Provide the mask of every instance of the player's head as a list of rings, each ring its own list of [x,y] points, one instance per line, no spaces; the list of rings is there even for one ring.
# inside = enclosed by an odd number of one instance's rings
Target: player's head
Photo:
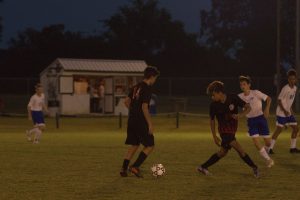
[[[240,87],[243,92],[248,91],[250,90],[251,86],[251,78],[248,76],[241,76],[239,77]]]
[[[43,92],[43,88],[41,84],[39,83],[38,82],[35,86],[35,90],[37,94],[42,94]]]
[[[153,85],[155,82],[157,78],[160,74],[159,70],[155,67],[150,66],[148,67],[144,70],[144,80],[147,80],[150,85]]]
[[[210,97],[211,95],[212,100],[217,102],[221,101],[225,93],[224,88],[224,83],[223,83],[220,81],[214,81],[208,85],[207,89],[207,93]]]
[[[287,73],[288,81],[289,85],[296,85],[297,81],[297,74],[296,70],[292,69],[290,69]]]

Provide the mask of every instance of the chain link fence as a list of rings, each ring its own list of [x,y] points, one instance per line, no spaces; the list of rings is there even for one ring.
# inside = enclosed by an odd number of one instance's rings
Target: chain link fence
[[[157,109],[159,113],[170,112],[178,112],[180,111],[184,112],[207,113],[207,106],[211,100],[206,95],[206,88],[209,83],[214,80],[219,80],[225,83],[225,87],[228,92],[236,93],[240,92],[238,78],[236,77],[219,77],[179,78],[172,78],[160,77],[154,87],[154,93],[158,96],[157,105]],[[0,101],[2,104],[0,112],[9,113],[25,114],[28,102],[30,97],[34,92],[34,85],[40,80],[37,78],[0,78]],[[254,89],[256,88],[271,96],[276,96],[276,86],[274,85],[274,81],[272,77],[255,77],[252,84]]]

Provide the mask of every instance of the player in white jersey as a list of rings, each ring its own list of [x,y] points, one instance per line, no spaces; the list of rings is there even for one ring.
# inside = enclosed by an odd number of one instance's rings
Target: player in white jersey
[[[38,144],[40,140],[42,133],[42,132],[45,128],[45,123],[44,119],[43,110],[48,113],[47,105],[46,107],[45,101],[45,97],[43,93],[43,89],[41,85],[42,84],[36,84],[35,89],[36,93],[32,96],[28,104],[28,120],[33,121],[34,127],[30,130],[26,131],[26,133],[28,141],[32,141],[32,136],[34,133],[34,138],[33,142],[34,144]]]
[[[297,122],[293,114],[292,106],[296,95],[297,87],[296,85],[297,81],[297,75],[296,71],[292,69],[293,70],[289,70],[287,74],[288,78],[288,84],[283,87],[278,97],[278,105],[276,111],[277,120],[276,125],[276,129],[272,136],[272,138],[270,150],[270,154],[274,154],[273,149],[277,138],[285,126],[290,126],[292,129],[291,140],[290,153],[300,153],[300,150],[296,148],[296,142],[299,129],[297,123]]]
[[[269,115],[269,113],[271,102],[271,98],[258,90],[251,90],[251,81],[250,77],[246,76],[239,76],[240,87],[243,92],[238,95],[242,100],[249,104],[250,104],[251,110],[246,116],[247,117],[248,131],[249,136],[252,138],[254,144],[260,153],[261,156],[265,159],[267,163],[267,167],[271,167],[274,165],[274,161],[270,157],[268,153],[271,143],[270,133],[269,130],[268,123],[266,119]],[[262,107],[262,101],[266,101],[266,105],[264,111]],[[260,137],[264,138],[264,147],[260,142]]]

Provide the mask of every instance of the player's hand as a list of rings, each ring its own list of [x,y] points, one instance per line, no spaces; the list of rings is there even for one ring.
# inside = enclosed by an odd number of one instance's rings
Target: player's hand
[[[151,123],[149,126],[149,134],[152,135],[154,131],[153,125]]]
[[[268,118],[270,114],[269,115],[269,111],[264,111],[264,117],[267,118]]]
[[[232,118],[236,120],[240,119],[239,118],[239,115],[237,114],[232,114]]]
[[[284,113],[286,116],[290,116],[291,114],[291,113],[285,110],[284,109]]]
[[[217,146],[221,146],[221,141],[219,137],[215,136],[214,139],[214,141]]]

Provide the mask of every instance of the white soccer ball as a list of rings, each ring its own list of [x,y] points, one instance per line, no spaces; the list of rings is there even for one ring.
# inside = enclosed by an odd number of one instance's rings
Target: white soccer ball
[[[151,167],[152,175],[155,177],[159,177],[164,176],[166,172],[165,167],[161,164],[155,164]]]

